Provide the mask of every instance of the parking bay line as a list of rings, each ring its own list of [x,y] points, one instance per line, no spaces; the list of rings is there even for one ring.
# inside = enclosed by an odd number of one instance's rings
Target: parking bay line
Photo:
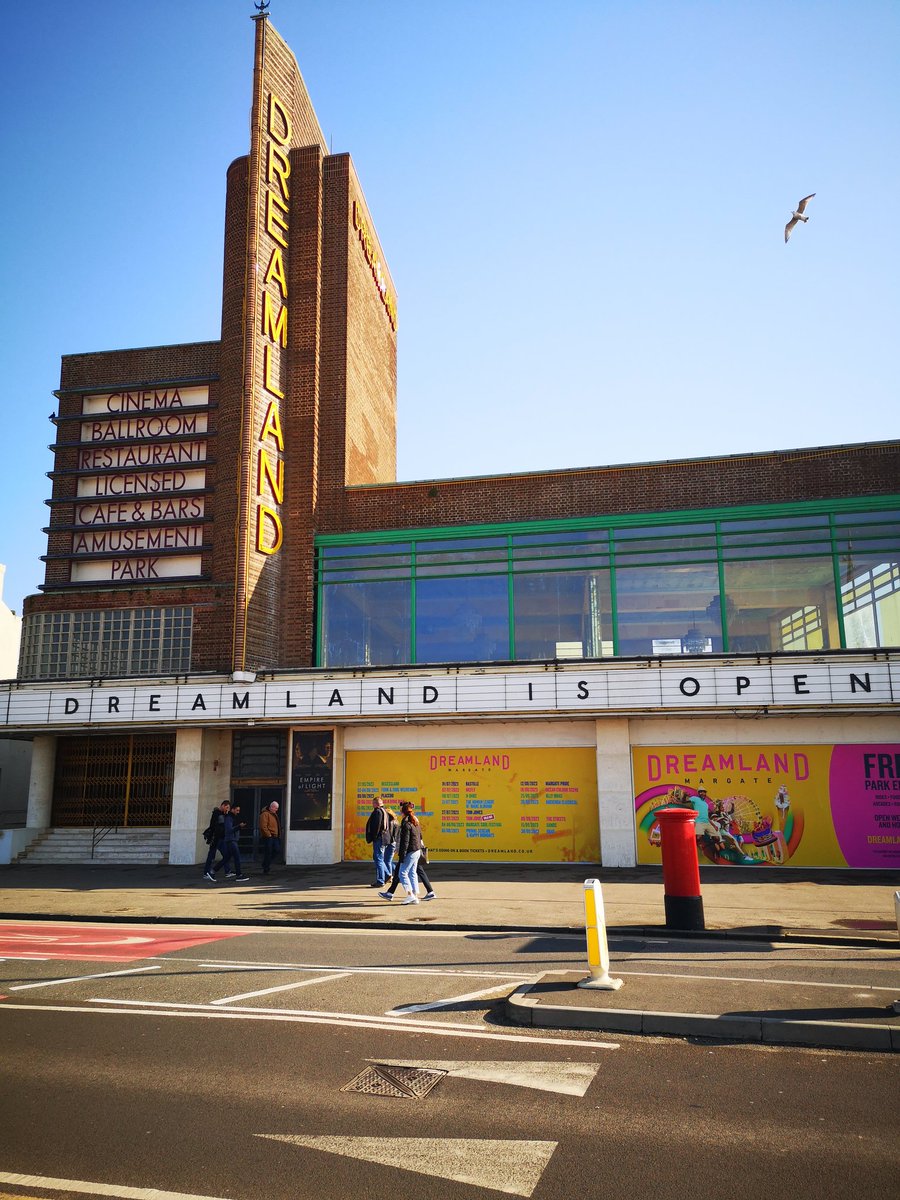
[[[217,1198],[161,1190],[154,1188],[140,1188],[121,1185],[4,1172],[0,1172],[0,1183],[13,1186],[122,1198],[126,1200],[217,1200]]]
[[[274,993],[287,991],[318,983],[327,982],[350,976],[354,972],[345,972],[347,971],[298,981],[292,983],[219,999],[209,1002],[213,1005],[224,1005],[236,1002]]]
[[[9,992],[61,985],[91,980],[144,973],[161,969],[160,965],[151,965],[142,967],[80,976],[62,978],[12,986],[8,987]]]

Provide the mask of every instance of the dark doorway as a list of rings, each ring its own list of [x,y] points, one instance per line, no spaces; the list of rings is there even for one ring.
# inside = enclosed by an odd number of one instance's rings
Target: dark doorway
[[[262,856],[259,831],[259,814],[270,802],[277,801],[279,805],[279,821],[284,810],[285,785],[232,785],[232,806],[240,805],[239,819],[242,827],[239,838],[239,847],[242,863],[252,861],[261,861]],[[274,861],[283,863],[283,851]]]
[[[260,837],[258,828],[259,816],[263,808],[274,800],[279,803],[279,821],[284,819],[287,773],[287,732],[282,730],[234,731],[232,740],[231,803],[240,805],[239,819],[242,826],[239,838],[239,848],[242,860],[261,861]],[[284,836],[282,835],[282,852],[276,861],[283,862]]]

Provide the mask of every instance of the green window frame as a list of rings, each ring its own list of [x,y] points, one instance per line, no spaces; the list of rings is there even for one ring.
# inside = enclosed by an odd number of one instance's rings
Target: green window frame
[[[323,640],[326,589],[348,582],[387,581],[409,584],[410,663],[419,666],[416,641],[418,583],[423,579],[505,576],[509,638],[509,661],[517,661],[515,583],[528,575],[593,572],[606,583],[610,629],[601,644],[619,658],[622,635],[620,627],[621,587],[631,567],[668,572],[695,567],[713,572],[719,588],[705,609],[711,620],[716,603],[722,654],[742,651],[728,631],[735,621],[726,584],[730,572],[752,577],[755,564],[785,564],[781,570],[802,575],[805,564],[830,564],[825,571],[833,583],[830,649],[846,648],[845,607],[884,602],[885,588],[900,588],[900,494],[838,500],[618,515],[562,521],[524,522],[419,528],[316,537],[316,666],[327,666]],[[822,618],[807,611],[816,606],[802,597],[773,616],[770,623],[783,643],[768,652],[796,647]],[[879,637],[877,613],[870,622]]]

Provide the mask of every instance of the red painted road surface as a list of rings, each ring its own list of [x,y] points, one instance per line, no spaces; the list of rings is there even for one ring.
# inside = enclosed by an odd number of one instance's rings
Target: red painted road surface
[[[221,940],[245,935],[247,931],[209,931],[116,926],[100,928],[71,924],[18,923],[0,922],[0,958],[124,962],[134,961]]]

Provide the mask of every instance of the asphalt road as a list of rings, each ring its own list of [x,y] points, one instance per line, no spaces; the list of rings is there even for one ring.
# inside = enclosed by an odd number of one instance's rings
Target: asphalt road
[[[580,1196],[751,1197],[894,1197],[898,1172],[897,1063],[892,1055],[735,1046],[519,1029],[503,1020],[501,998],[520,981],[551,967],[583,966],[582,939],[496,934],[313,930],[228,931],[42,926],[0,929],[0,1146],[0,1193],[53,1197],[111,1194],[151,1200],[146,1189],[232,1200],[366,1200],[395,1194],[433,1200],[512,1194],[551,1200]],[[796,957],[767,956],[767,970],[821,972],[821,978],[872,978],[878,963],[861,964],[846,951],[819,958],[809,947],[796,947]],[[629,963],[670,971],[678,960],[678,946],[618,947]],[[758,970],[753,949],[729,948],[729,971]]]

